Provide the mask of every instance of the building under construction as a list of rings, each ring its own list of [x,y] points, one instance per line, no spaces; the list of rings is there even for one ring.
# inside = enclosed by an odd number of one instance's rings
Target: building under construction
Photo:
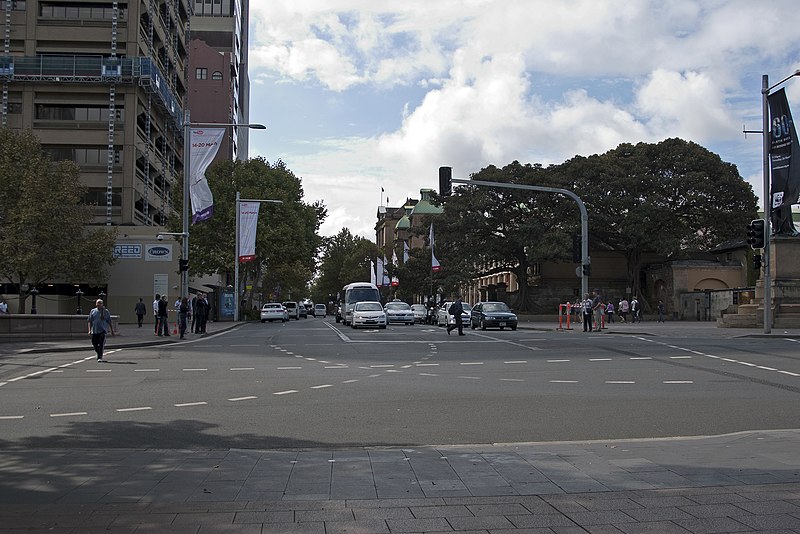
[[[183,180],[184,116],[188,108],[189,78],[195,74],[189,64],[191,19],[194,11],[228,20],[227,27],[242,28],[242,0],[72,0],[0,0],[3,29],[3,49],[0,55],[0,125],[17,130],[32,129],[54,160],[71,160],[78,164],[92,204],[96,206],[94,224],[119,227],[121,251],[106,288],[112,307],[132,308],[140,296],[148,302],[159,288],[174,297],[180,244],[171,240],[156,242],[156,235],[173,211],[173,191]],[[40,288],[40,312],[68,313],[74,302],[47,305],[46,288]],[[52,286],[51,292],[56,296],[75,295],[76,288],[91,296],[93,289],[70,283],[67,288]],[[239,105],[229,106],[228,118],[213,117],[213,122],[239,122],[243,114]],[[226,157],[236,157],[236,142],[230,139]],[[170,251],[149,255],[148,247],[157,245]],[[236,70],[224,73],[225,80],[238,77]],[[198,113],[191,116],[193,122],[208,120]],[[242,46],[240,31],[235,37]]]

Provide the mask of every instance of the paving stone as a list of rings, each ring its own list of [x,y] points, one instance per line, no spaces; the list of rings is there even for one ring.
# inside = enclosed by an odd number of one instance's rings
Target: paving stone
[[[382,520],[367,520],[363,521],[325,521],[325,534],[359,534],[363,533],[376,534],[389,533],[390,531],[386,522]]]
[[[750,513],[763,515],[784,513],[789,514],[800,514],[800,507],[784,501],[760,502],[739,502],[734,505]]]
[[[294,513],[294,521],[299,522],[339,521],[354,521],[354,517],[353,510],[349,509],[332,509],[328,510],[296,510]]]
[[[529,510],[520,504],[512,503],[505,504],[498,504],[468,505],[467,508],[476,516],[499,515],[526,515],[531,514]]]
[[[766,530],[770,529],[775,530],[779,529],[800,530],[800,519],[787,514],[776,514],[774,515],[761,515],[737,516],[736,520],[745,524],[757,530]]]
[[[587,525],[610,524],[617,525],[623,523],[627,523],[636,521],[632,517],[620,511],[600,511],[598,512],[569,512],[565,514],[576,523],[582,526]]]
[[[401,519],[389,519],[387,522],[391,532],[426,532],[441,531],[448,532],[453,530],[447,520],[440,518],[425,518],[423,519],[413,519],[409,520]]]
[[[355,508],[351,510],[354,515],[355,520],[362,521],[360,520],[387,519],[414,519],[415,517],[410,508],[406,507],[395,507],[391,508]],[[442,517],[440,516],[431,516],[434,517]]]
[[[751,528],[729,517],[710,517],[706,518],[685,520],[676,520],[675,523],[696,534],[723,534],[737,532],[748,532],[753,530]]]
[[[507,518],[515,527],[520,529],[529,528],[539,528],[563,526],[575,526],[575,523],[565,516],[561,514],[533,514],[531,515],[519,515],[507,516]]]
[[[468,517],[464,516],[452,517],[447,520],[454,530],[460,531],[465,530],[490,530],[511,528],[515,526],[509,519],[499,514],[494,516]]]
[[[288,522],[284,523],[263,523],[261,533],[264,534],[326,534],[325,529],[325,523],[321,522],[305,523],[297,523]]]
[[[656,508],[630,509],[624,512],[638,521],[644,522],[659,521],[669,521],[679,519],[692,519],[693,516],[675,507],[660,507]]]
[[[688,530],[670,521],[657,521],[655,522],[649,522],[628,524],[616,525],[615,526],[627,534],[689,534]]]
[[[294,511],[267,511],[263,512],[257,511],[241,511],[236,513],[234,520],[234,523],[290,523],[294,521]]]
[[[722,504],[694,505],[686,506],[681,506],[678,508],[697,518],[735,517],[734,516],[748,515],[750,513],[730,503],[724,503]]]
[[[444,506],[414,506],[409,509],[415,518],[432,518],[439,517],[444,518],[462,516],[473,516],[472,512],[464,505],[448,505]]]

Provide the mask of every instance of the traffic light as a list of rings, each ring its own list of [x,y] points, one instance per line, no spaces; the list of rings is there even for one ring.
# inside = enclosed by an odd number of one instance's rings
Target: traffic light
[[[179,259],[179,270],[182,272],[188,271],[189,261],[188,259]]]
[[[573,262],[576,263],[580,263],[582,260],[582,237],[579,233],[577,234],[573,234],[573,244],[572,242]]]
[[[450,167],[443,166],[439,168],[439,193],[441,197],[449,197],[452,192],[452,168]]]
[[[765,219],[757,219],[750,222],[747,227],[747,242],[751,247],[753,249],[760,249],[765,247]]]
[[[762,265],[762,258],[761,254],[755,254],[753,257],[753,264],[754,270],[758,271],[761,269]]]
[[[586,276],[591,276],[591,264],[584,264],[583,267],[583,274]]]

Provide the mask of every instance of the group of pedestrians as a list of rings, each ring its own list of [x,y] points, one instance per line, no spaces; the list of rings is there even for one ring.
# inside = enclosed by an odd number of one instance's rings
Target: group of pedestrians
[[[207,293],[199,292],[190,299],[186,297],[182,297],[176,300],[173,306],[173,311],[177,313],[177,328],[181,339],[184,339],[188,328],[193,333],[205,334],[210,308]],[[168,296],[156,294],[152,306],[154,321],[154,333],[158,336],[170,336],[169,321],[169,309]],[[138,328],[142,327],[146,309],[141,297],[134,310],[137,316]]]
[[[577,301],[572,306],[573,310],[582,315],[584,332],[598,331],[604,329],[605,325],[615,323],[617,315],[622,323],[630,322],[634,323],[641,322],[641,304],[635,295],[629,302],[624,296],[615,307],[612,301],[603,298],[599,289],[595,289],[592,295],[585,293],[581,301]],[[658,322],[664,322],[665,307],[663,301],[659,299],[658,308]]]

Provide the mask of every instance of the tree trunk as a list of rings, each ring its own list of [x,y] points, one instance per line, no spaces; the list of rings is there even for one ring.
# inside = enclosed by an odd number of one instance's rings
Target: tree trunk
[[[629,286],[631,289],[631,296],[642,297],[641,292],[640,275],[639,277],[640,270],[641,252],[638,250],[630,250],[626,252],[626,254],[628,281]]]

